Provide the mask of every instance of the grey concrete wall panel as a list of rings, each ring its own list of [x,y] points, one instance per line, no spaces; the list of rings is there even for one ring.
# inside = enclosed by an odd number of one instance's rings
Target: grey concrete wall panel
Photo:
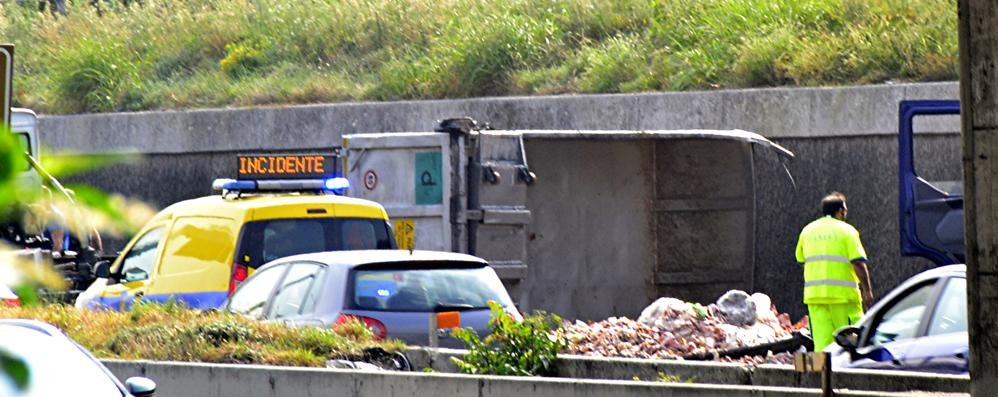
[[[775,88],[708,92],[487,98],[379,103],[361,103],[219,110],[42,116],[40,122],[44,143],[54,148],[93,152],[117,150],[135,150],[145,153],[174,153],[282,149],[304,149],[339,145],[342,134],[379,132],[432,131],[436,120],[451,117],[468,116],[491,123],[498,129],[740,129],[758,132],[768,137],[839,136],[896,133],[897,102],[902,99],[957,99],[957,85],[953,83],[932,83],[833,88]]]
[[[834,372],[833,377],[835,387],[854,390],[868,390],[897,392],[920,391],[935,393],[970,393],[970,379],[968,375],[937,374],[886,370],[872,370],[842,369]],[[820,387],[820,377],[815,374],[808,376],[795,372],[791,367],[768,364],[763,364],[751,370],[752,385],[767,386],[778,386],[812,388]]]
[[[758,217],[755,285],[757,291],[769,294],[778,308],[798,318],[806,313],[806,307],[802,304],[803,282],[802,268],[796,263],[794,250],[801,227],[820,216],[819,202],[824,195],[834,190],[844,192],[849,198],[849,221],[859,230],[870,261],[870,269],[875,297],[882,296],[909,277],[934,266],[930,261],[919,258],[904,258],[900,256],[898,212],[897,140],[895,136],[866,136],[847,139],[813,139],[803,138],[775,139],[778,143],[795,152],[797,158],[789,165],[797,186],[796,191],[786,179],[772,177],[783,170],[778,162],[767,156],[756,156],[758,171],[756,175]],[[957,135],[929,135],[916,137],[916,150],[921,172],[942,180],[960,179],[959,140]]]
[[[478,376],[452,374],[401,372],[374,372],[368,371],[243,365],[105,360],[105,364],[121,379],[140,373],[157,381],[157,397],[263,397],[298,396],[470,397],[541,396],[545,397],[610,396],[622,395],[640,397],[694,396],[699,397],[777,397],[821,396],[821,390],[781,387],[722,385],[627,381],[518,377]],[[881,392],[842,391],[835,394],[845,396],[884,396],[897,395]]]
[[[140,372],[158,383],[156,397],[216,397],[343,396],[407,396],[478,396],[479,380],[471,377],[453,375],[427,376],[415,376],[411,373],[399,376],[382,373],[368,373],[357,371],[239,365],[220,365],[193,363],[104,361],[110,370],[122,379]]]
[[[635,377],[646,380],[657,379],[658,374],[662,373],[697,383],[716,384],[737,384],[761,386],[776,386],[810,388],[820,388],[820,377],[816,374],[806,375],[795,372],[791,366],[769,364],[751,367],[738,364],[668,360],[655,360],[612,358],[602,358],[562,355],[559,362],[558,376],[569,378],[611,379],[626,380]],[[947,375],[894,371],[854,370],[838,370],[833,374],[834,386],[839,389],[879,391],[886,392],[926,391],[942,393],[969,393],[969,377],[965,375]]]
[[[870,259],[875,293],[880,296],[909,276],[933,266],[927,260],[899,258],[897,199],[897,102],[902,99],[957,99],[957,83],[933,83],[834,88],[770,89],[656,94],[489,98],[409,102],[337,104],[272,108],[54,116],[40,116],[40,135],[43,146],[86,153],[130,149],[146,154],[142,163],[118,165],[74,177],[70,181],[92,183],[107,190],[137,197],[160,207],[184,199],[210,194],[211,179],[235,176],[234,154],[255,151],[282,152],[315,152],[341,145],[343,133],[431,131],[438,119],[467,115],[506,129],[627,129],[738,128],[758,132],[798,154],[790,166],[797,183],[796,191],[783,175],[785,171],[773,157],[757,152],[753,163],[757,214],[753,281],[738,286],[770,294],[778,308],[797,317],[806,313],[801,301],[802,274],[792,255],[799,229],[817,215],[817,201],[829,191],[840,190],[850,197],[850,220],[861,231]],[[653,229],[621,232],[622,225],[639,224],[652,205],[652,189],[639,185],[652,171],[641,167],[653,156],[650,148],[630,147],[613,142],[606,145],[580,146],[580,153],[562,153],[553,145],[527,147],[530,166],[548,168],[550,175],[576,173],[573,177],[552,181],[540,172],[538,184],[528,189],[529,200],[565,204],[530,216],[538,224],[561,222],[573,235],[559,234],[545,226],[528,226],[528,259],[536,265],[529,272],[548,293],[535,295],[531,307],[550,310],[570,318],[600,314],[637,315],[640,301],[650,302],[656,296],[645,296],[654,280],[646,276],[657,267],[653,259],[637,254],[652,245]],[[957,118],[916,119],[916,152],[918,172],[930,181],[961,179]],[[595,257],[587,257],[578,250],[557,253],[558,241],[597,241],[622,234],[634,240],[623,243],[594,243]],[[580,205],[567,200],[586,196],[592,205],[609,209],[594,224],[578,218]],[[615,173],[628,172],[632,177],[608,180],[596,178],[610,174],[609,169],[593,166],[603,160]]]
[[[652,380],[657,379],[659,374],[667,374],[676,378],[702,384],[777,386],[815,388],[820,387],[820,378],[817,374],[805,375],[795,372],[791,366],[768,364],[753,366],[705,361],[660,360],[625,358],[609,358],[573,355],[559,355],[556,377],[567,378],[620,380]],[[891,392],[923,391],[939,393],[969,393],[970,381],[969,376],[880,370],[843,370],[834,372],[834,386],[839,389]],[[407,349],[406,353],[415,369],[430,368],[438,372],[452,373],[459,372],[452,361],[453,357],[461,358],[468,353],[464,350],[416,347]]]

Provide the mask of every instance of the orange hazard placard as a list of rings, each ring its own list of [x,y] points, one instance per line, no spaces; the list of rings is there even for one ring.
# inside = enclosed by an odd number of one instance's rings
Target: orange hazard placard
[[[460,312],[455,311],[451,312],[444,312],[436,313],[437,321],[437,329],[445,329],[456,328],[460,327]]]

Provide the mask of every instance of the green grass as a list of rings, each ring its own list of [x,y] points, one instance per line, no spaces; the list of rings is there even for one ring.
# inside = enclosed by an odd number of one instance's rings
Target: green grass
[[[84,2],[73,2],[67,17],[57,17],[7,2],[0,13],[0,33],[16,45],[15,103],[47,113],[70,113],[371,100],[422,99],[485,96],[664,91],[794,85],[804,86],[958,79],[957,0],[513,0],[502,2],[479,0],[149,0],[140,5],[109,7],[99,14]]]
[[[290,327],[280,324],[255,322],[233,314],[188,310],[174,304],[140,304],[130,312],[96,311],[80,310],[66,305],[52,304],[19,308],[0,308],[0,318],[25,318],[42,320],[58,327],[99,358],[140,359],[175,361],[256,364],[321,367],[330,359],[361,359],[364,348],[377,346],[389,351],[397,351],[405,346],[400,341],[374,341],[372,332],[361,323],[346,323],[331,329],[312,327]]]

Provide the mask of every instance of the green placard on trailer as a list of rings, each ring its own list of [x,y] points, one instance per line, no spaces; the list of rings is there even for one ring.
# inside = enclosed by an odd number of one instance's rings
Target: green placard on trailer
[[[443,195],[442,158],[441,154],[438,150],[437,152],[424,152],[415,154],[414,168],[415,172],[415,205],[428,205],[441,204]]]

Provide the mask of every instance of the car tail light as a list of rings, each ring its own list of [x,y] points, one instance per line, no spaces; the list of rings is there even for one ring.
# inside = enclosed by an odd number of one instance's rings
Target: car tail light
[[[21,303],[19,299],[20,298],[4,298],[3,300],[2,298],[2,302],[5,306],[12,307],[20,307]]]
[[[366,326],[374,331],[375,338],[379,340],[386,338],[387,334],[387,328],[382,322],[376,319],[364,316],[342,314],[336,319],[335,325],[342,324],[353,319],[363,322]]]
[[[248,267],[244,265],[238,263],[234,263],[232,267],[232,271],[230,277],[230,281],[228,291],[228,295],[231,296],[235,291],[238,286],[244,281],[245,281],[248,275]]]

